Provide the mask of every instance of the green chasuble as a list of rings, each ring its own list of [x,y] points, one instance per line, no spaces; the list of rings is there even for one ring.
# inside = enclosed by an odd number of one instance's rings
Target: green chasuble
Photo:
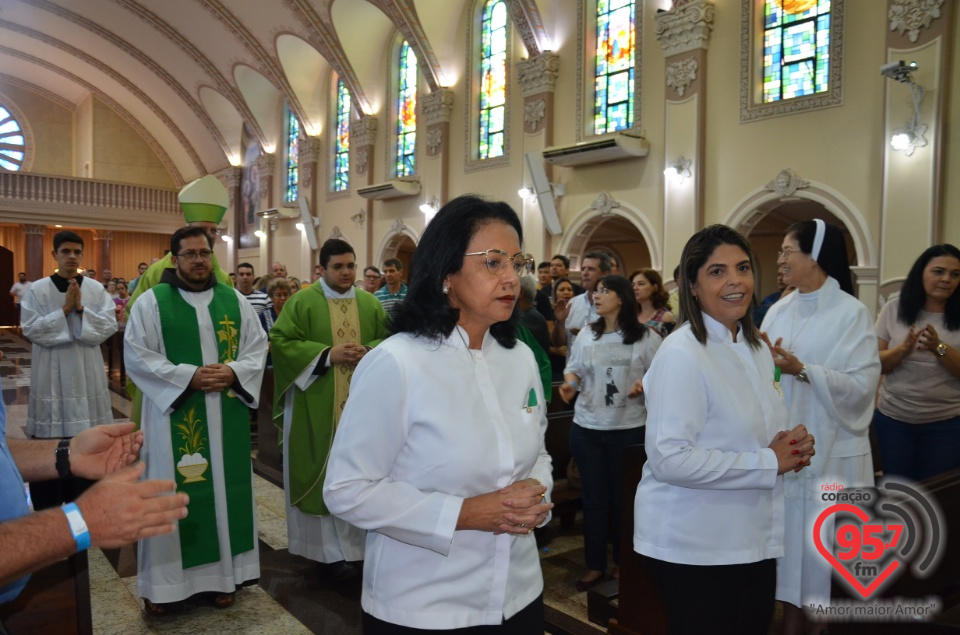
[[[305,392],[293,384],[297,377],[322,353],[341,339],[334,334],[333,322],[344,319],[342,315],[331,316],[331,301],[346,312],[343,303],[351,300],[330,300],[324,294],[322,285],[318,282],[294,294],[287,302],[270,332],[271,348],[275,382],[275,421],[282,429],[282,420],[287,391],[294,391],[292,422],[289,435],[289,446],[284,450],[289,456],[289,481],[286,485],[290,494],[291,503],[306,514],[321,516],[330,515],[321,497],[329,451],[336,427],[335,412],[336,367],[320,368],[317,377]],[[359,343],[372,348],[388,336],[385,311],[379,301],[371,294],[357,288],[355,302],[360,328]]]
[[[170,415],[172,447],[177,490],[190,496],[187,518],[178,521],[183,569],[219,561],[220,554],[210,449],[206,392],[193,389]],[[182,297],[179,290],[166,283],[154,286],[166,355],[171,363],[202,366],[201,337],[216,337],[219,364],[237,360],[241,323],[240,301],[232,288],[218,284],[208,308],[216,333],[200,333],[195,308]],[[219,520],[228,523],[231,555],[237,555],[254,549],[251,468],[251,446],[249,434],[224,434],[222,442],[223,468],[228,518]],[[223,423],[248,420],[248,409],[230,389],[220,393],[219,406]]]

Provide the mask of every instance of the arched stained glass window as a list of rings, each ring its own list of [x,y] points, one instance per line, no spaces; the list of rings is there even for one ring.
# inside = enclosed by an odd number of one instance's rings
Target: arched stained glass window
[[[297,201],[298,197],[299,167],[299,147],[300,125],[295,115],[291,110],[287,109],[287,152],[285,202],[289,203]]]
[[[485,159],[502,156],[504,152],[504,140],[506,88],[507,9],[504,0],[490,0],[484,8],[481,25],[481,61],[479,159]]]
[[[351,103],[351,99],[349,91],[342,79],[338,79],[337,86],[337,108],[336,125],[335,166],[333,178],[333,190],[337,192],[344,191],[349,188],[349,134]]]
[[[602,134],[630,128],[634,125],[634,77],[636,46],[635,19],[635,0],[597,0],[597,13],[595,86],[594,134]]]
[[[416,123],[417,87],[418,73],[417,58],[413,50],[405,40],[399,50],[399,73],[397,103],[397,132],[396,161],[395,170],[396,176],[406,176],[415,174],[416,170],[415,152],[416,148]]]
[[[763,17],[763,102],[767,103],[824,92],[829,89],[829,65],[831,0],[764,0]]]
[[[25,141],[21,127],[19,123],[8,110],[0,106],[0,168],[10,171],[19,171],[23,164],[25,153]]]

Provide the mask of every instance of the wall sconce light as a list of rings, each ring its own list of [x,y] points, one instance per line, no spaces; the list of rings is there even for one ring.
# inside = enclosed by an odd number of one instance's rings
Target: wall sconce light
[[[366,217],[366,213],[365,209],[361,208],[357,213],[351,216],[351,220],[356,223],[361,227],[362,227],[365,221]]]
[[[522,200],[526,201],[527,200],[534,196],[534,191],[527,187],[523,187],[518,190],[518,194]]]
[[[260,229],[259,229],[254,232],[254,233],[257,237],[261,239],[261,240],[266,239],[266,233]]]
[[[679,183],[692,176],[690,168],[692,164],[692,161],[681,156],[678,159],[668,164],[667,168],[664,171],[665,176],[670,177]]]
[[[430,222],[439,210],[439,199],[433,198],[424,203],[419,206],[420,211],[425,215],[425,224]]]
[[[912,77],[912,73],[920,68],[916,62],[907,63],[901,60],[881,66],[881,74],[886,77],[909,85],[913,104],[913,116],[905,123],[904,127],[895,129],[890,141],[892,148],[897,151],[902,151],[908,157],[912,156],[917,149],[929,145],[925,135],[929,126],[920,122],[920,106],[925,93],[923,86],[915,82]]]
[[[233,237],[228,234],[221,234],[221,238],[224,242],[231,243],[233,242]]]
[[[518,190],[518,196],[525,201],[532,201],[537,200],[537,192],[532,188],[524,186]],[[555,183],[547,183],[551,192],[554,197],[561,197],[565,195],[565,184]]]
[[[304,230],[304,226],[303,223],[299,222],[295,224],[295,226],[297,230],[302,231]]]

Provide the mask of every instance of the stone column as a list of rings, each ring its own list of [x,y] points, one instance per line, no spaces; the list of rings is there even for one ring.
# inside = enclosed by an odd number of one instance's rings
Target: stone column
[[[428,160],[424,166],[418,167],[417,172],[423,176],[425,181],[438,184],[438,191],[427,195],[436,196],[440,205],[444,204],[448,199],[449,195],[450,122],[455,95],[451,89],[440,88],[422,97],[420,105],[421,122],[425,131],[425,155]]]
[[[25,235],[25,271],[28,280],[35,281],[44,277],[43,270],[43,265],[44,259],[51,256],[44,254],[43,244],[43,240],[46,230],[46,225],[26,224],[21,225]]]
[[[220,268],[227,272],[234,271],[237,260],[236,253],[239,241],[239,219],[241,212],[242,198],[241,194],[242,182],[242,168],[234,166],[229,166],[215,173],[216,177],[224,186],[228,194],[228,206],[223,219],[219,225],[222,233],[231,237],[231,241],[227,242],[221,241],[213,247],[218,253],[218,259],[220,263]]]
[[[101,280],[104,271],[108,270],[112,271],[110,249],[112,239],[113,231],[109,230],[93,230],[94,238],[94,252],[92,255],[95,259],[96,280]],[[84,257],[85,268],[90,268],[89,254]]]
[[[378,120],[373,116],[364,116],[350,123],[350,148],[351,156],[350,160],[353,173],[351,180],[354,189],[373,184],[375,147],[378,124]],[[357,258],[362,262],[369,262],[373,257],[373,225],[372,218],[373,200],[364,199],[364,215],[370,221],[366,225],[365,253],[363,259]]]
[[[672,270],[679,262],[683,247],[690,236],[704,225],[704,193],[703,166],[705,158],[705,114],[706,96],[703,89],[706,85],[706,54],[714,18],[714,4],[708,0],[693,0],[686,2],[674,0],[672,10],[656,13],[655,18],[655,33],[664,53],[666,73],[665,80],[664,167],[679,163],[684,166],[681,178],[667,177],[664,186],[663,272],[665,281],[672,279]]]
[[[516,67],[518,82],[522,88],[524,99],[523,152],[538,150],[548,147],[553,144],[554,113],[554,94],[560,62],[559,55],[551,52],[544,52],[531,58],[517,62]],[[526,247],[529,252],[541,254],[539,260],[549,259],[553,249],[552,238],[547,231],[537,203],[534,199],[521,202],[525,224],[539,227],[540,231],[530,231]],[[546,163],[544,167],[548,179],[553,180],[553,164]],[[524,184],[528,187],[533,184],[524,162]],[[537,244],[538,238],[541,244]]]
[[[276,163],[276,155],[264,153],[257,158],[260,180],[260,194],[259,211],[273,207],[275,199],[274,190]],[[264,227],[266,239],[260,241],[260,248],[261,264],[258,270],[262,273],[268,270],[273,260],[273,248],[272,233],[268,227]]]
[[[311,216],[316,218],[319,214],[318,197],[320,177],[321,141],[319,137],[308,137],[301,140],[301,145],[299,151],[299,183],[298,188],[300,197],[306,197],[309,211]],[[313,272],[313,266],[317,261],[318,253],[311,253],[308,259],[309,271]],[[311,232],[316,236],[316,226],[305,227],[304,231]]]

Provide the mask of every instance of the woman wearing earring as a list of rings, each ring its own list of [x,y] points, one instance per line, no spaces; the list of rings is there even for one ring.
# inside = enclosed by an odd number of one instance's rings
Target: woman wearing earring
[[[331,512],[368,532],[361,601],[363,634],[468,630],[485,625],[485,632],[524,635],[543,631],[543,581],[533,529],[547,522],[550,510],[551,460],[545,448],[546,411],[541,378],[531,350],[517,341],[519,276],[533,271],[534,258],[521,252],[522,230],[517,214],[506,204],[464,195],[446,204],[426,227],[412,262],[407,298],[392,323],[394,335],[368,353],[357,367],[332,448],[324,488],[324,499]]]
[[[754,260],[748,240],[728,226],[712,225],[693,235],[682,252],[679,286],[680,309],[685,321],[664,341],[643,380],[647,411],[645,442],[647,458],[636,494],[634,549],[644,557],[644,564],[666,606],[671,634],[766,635],[773,612],[777,557],[783,555],[783,499],[781,474],[805,468],[814,452],[812,437],[801,424],[786,433],[786,412],[774,382],[774,364],[752,320]]]
[[[581,394],[575,405],[574,422],[570,434],[570,447],[580,472],[584,521],[584,552],[588,571],[576,583],[577,590],[583,592],[603,580],[606,572],[607,544],[613,544],[614,577],[619,577],[621,509],[624,447],[643,443],[643,428],[646,418],[641,381],[661,342],[660,336],[636,321],[637,308],[630,282],[620,275],[608,275],[598,280],[594,303],[600,318],[589,326],[592,332],[576,339],[570,352],[563,383],[559,390],[562,399],[568,404],[579,390]]]
[[[837,483],[848,489],[875,485],[868,432],[881,368],[872,319],[866,307],[854,297],[848,255],[840,228],[817,219],[793,224],[785,233],[778,261],[785,284],[798,290],[770,307],[761,328],[774,356],[791,424],[804,423],[817,440],[817,455],[806,471],[785,476],[786,513],[785,556],[778,561],[777,599],[784,603],[784,634],[802,633],[805,619],[800,607],[816,602],[829,607],[831,566],[814,548],[811,538],[816,518],[825,507],[820,487],[825,483]],[[832,521],[824,523],[824,536],[832,535]]]
[[[960,326],[960,250],[949,244],[933,245],[922,253],[911,269],[897,299],[888,301],[877,320],[877,334],[885,379],[880,388],[880,397],[874,417],[875,430],[885,475],[899,475],[914,480],[920,480],[960,467]]]

